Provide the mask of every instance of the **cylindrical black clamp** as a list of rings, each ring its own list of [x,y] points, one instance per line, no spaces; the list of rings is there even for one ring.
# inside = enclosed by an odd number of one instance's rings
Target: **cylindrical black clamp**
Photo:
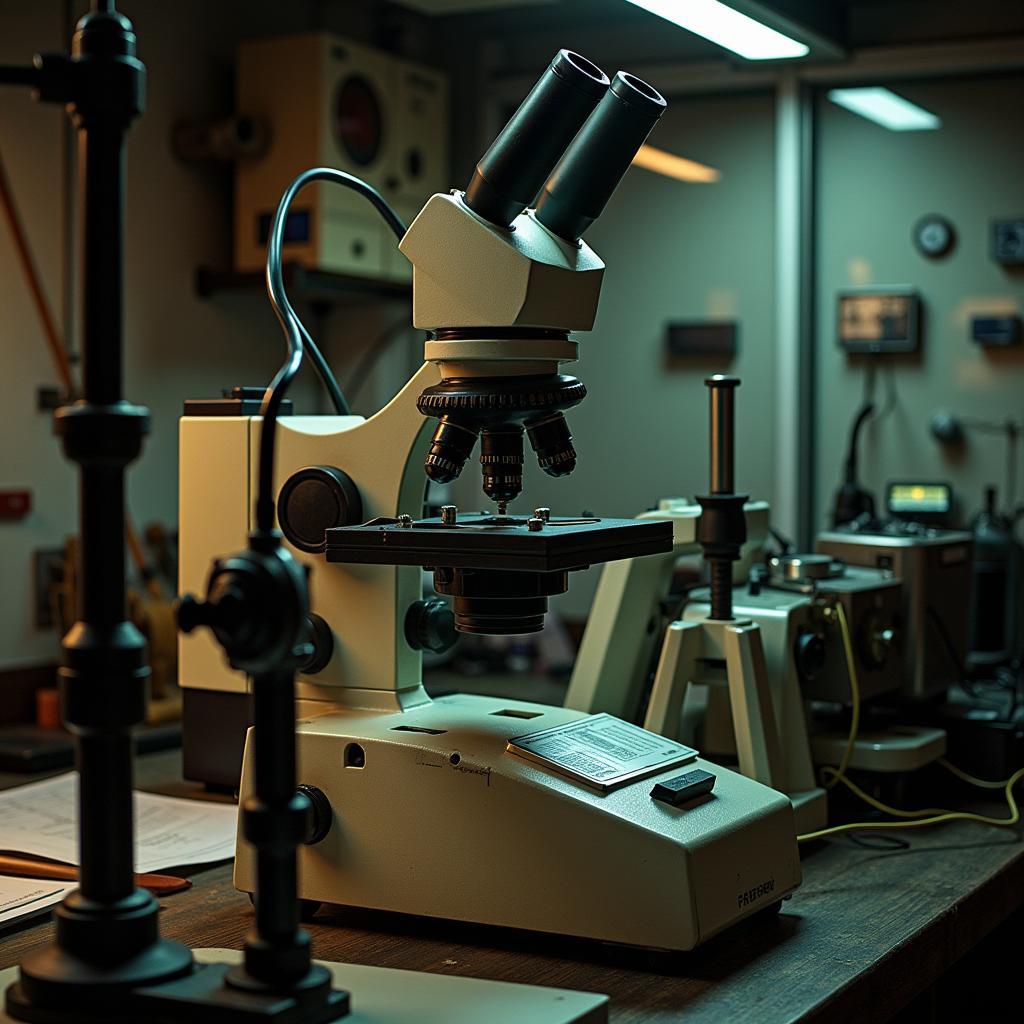
[[[709,618],[716,620],[732,620],[732,563],[738,560],[746,537],[746,523],[743,508],[748,496],[734,493],[735,435],[734,390],[741,384],[738,378],[716,374],[704,381],[709,390],[710,418],[709,444],[710,456],[710,494],[696,496],[702,512],[698,528],[698,538],[709,566],[711,591]]]

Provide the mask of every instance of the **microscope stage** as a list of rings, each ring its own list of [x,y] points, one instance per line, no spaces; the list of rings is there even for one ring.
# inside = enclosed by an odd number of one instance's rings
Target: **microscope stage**
[[[447,524],[436,518],[420,520],[404,525],[397,519],[379,518],[362,525],[334,528],[327,531],[326,561],[334,562],[520,570],[536,572],[554,572],[585,567],[591,564],[671,551],[673,535],[671,522],[589,518],[551,518],[543,521],[541,529],[530,529],[528,518],[481,513],[462,515],[455,524]]]

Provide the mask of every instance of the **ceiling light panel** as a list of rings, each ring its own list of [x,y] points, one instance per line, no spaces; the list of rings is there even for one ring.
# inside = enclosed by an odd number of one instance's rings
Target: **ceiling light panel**
[[[808,46],[716,0],[627,0],[635,5],[732,51],[749,60],[773,60],[805,57],[809,52]]]
[[[848,110],[893,131],[935,130],[941,127],[941,121],[938,116],[914,104],[885,87],[861,87],[829,90],[828,97],[831,101]]]

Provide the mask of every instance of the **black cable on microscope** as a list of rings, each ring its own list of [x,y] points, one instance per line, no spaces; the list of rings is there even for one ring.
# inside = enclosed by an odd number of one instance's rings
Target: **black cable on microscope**
[[[352,189],[367,198],[378,210],[399,239],[405,235],[405,225],[383,197],[371,186],[357,177],[332,168],[321,167],[308,170],[297,176],[284,192],[276,212],[268,243],[266,278],[269,297],[286,337],[289,353],[266,391],[261,409],[263,420],[260,442],[256,520],[259,531],[270,531],[274,526],[274,459],[277,419],[287,390],[300,369],[304,352],[308,352],[316,370],[328,391],[339,415],[349,414],[349,407],[333,373],[290,303],[285,289],[281,256],[285,227],[292,202],[302,188],[315,181],[328,181]]]

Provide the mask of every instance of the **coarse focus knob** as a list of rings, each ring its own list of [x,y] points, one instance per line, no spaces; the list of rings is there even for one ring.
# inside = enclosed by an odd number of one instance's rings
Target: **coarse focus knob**
[[[361,497],[355,484],[347,474],[338,468],[329,466],[311,466],[294,473],[281,488],[277,504],[278,519],[282,533],[294,547],[309,553],[323,553],[326,548],[326,529],[359,524],[364,520]]]
[[[405,633],[407,641],[414,650],[424,650],[434,653],[442,653],[450,649],[458,639],[454,613],[448,602],[438,598],[431,598],[413,602],[407,613],[405,623]]]

